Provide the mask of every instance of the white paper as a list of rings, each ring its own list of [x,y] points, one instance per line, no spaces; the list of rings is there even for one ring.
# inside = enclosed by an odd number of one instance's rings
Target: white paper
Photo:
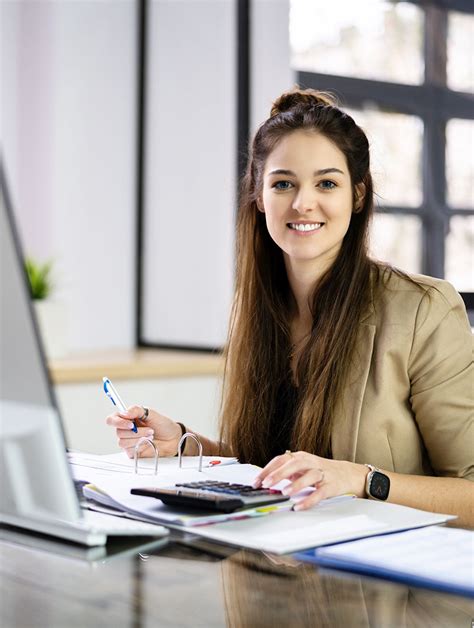
[[[92,454],[81,452],[68,452],[68,460],[71,465],[85,467],[102,471],[133,474],[134,473],[135,461],[127,456],[125,452],[118,452],[114,454],[100,455]],[[215,466],[223,466],[237,463],[237,459],[233,457],[207,456],[202,456],[202,468],[211,468]],[[158,465],[159,470],[163,469],[168,470],[178,470],[179,466],[179,458],[174,456],[172,457],[163,457],[159,458]],[[139,458],[138,463],[138,467],[140,471],[149,472],[153,473],[155,465],[155,458]],[[199,461],[199,456],[182,456],[182,468],[198,467]]]
[[[270,517],[227,522],[197,528],[196,533],[204,537],[227,544],[257,549],[277,554],[283,554],[314,547],[385,533],[442,523],[455,517],[447,515],[437,514],[397,505],[365,499],[339,497],[324,501],[307,511],[289,512],[282,512]],[[379,543],[379,537],[373,541]]]

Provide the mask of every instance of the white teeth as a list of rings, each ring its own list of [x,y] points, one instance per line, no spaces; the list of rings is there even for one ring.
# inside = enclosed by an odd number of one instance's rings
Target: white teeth
[[[318,229],[322,227],[324,223],[303,224],[299,223],[290,223],[289,225],[291,229],[292,229],[300,231],[313,231]]]

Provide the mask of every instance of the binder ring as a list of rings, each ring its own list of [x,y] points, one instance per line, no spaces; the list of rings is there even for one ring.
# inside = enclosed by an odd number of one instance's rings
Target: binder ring
[[[146,443],[152,446],[154,450],[155,466],[154,471],[154,475],[157,475],[158,469],[159,452],[158,449],[152,440],[146,437],[141,437],[135,447],[134,452],[134,473],[138,475],[138,453],[141,445]]]
[[[189,432],[185,432],[182,436],[179,442],[178,447],[178,458],[179,468],[182,468],[182,446],[186,438],[190,437],[196,442],[198,446],[199,456],[199,466],[198,471],[202,473],[202,456],[203,458],[202,449],[202,445],[200,441],[195,434]]]

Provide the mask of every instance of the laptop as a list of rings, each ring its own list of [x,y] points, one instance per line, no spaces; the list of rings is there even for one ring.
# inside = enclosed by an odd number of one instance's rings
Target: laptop
[[[81,507],[67,459],[65,436],[59,411],[50,379],[31,301],[20,243],[3,168],[0,162],[0,523],[6,524],[69,540],[88,546],[103,546],[111,536],[162,536],[169,533],[162,526],[92,511]]]

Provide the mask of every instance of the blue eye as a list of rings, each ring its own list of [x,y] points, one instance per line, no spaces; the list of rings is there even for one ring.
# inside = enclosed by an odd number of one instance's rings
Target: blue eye
[[[290,189],[290,188],[292,185],[292,183],[288,181],[277,181],[272,187],[278,190],[283,191]]]
[[[327,180],[323,180],[318,184],[321,189],[327,190],[331,190],[335,188],[337,186],[336,185],[333,181]]]

